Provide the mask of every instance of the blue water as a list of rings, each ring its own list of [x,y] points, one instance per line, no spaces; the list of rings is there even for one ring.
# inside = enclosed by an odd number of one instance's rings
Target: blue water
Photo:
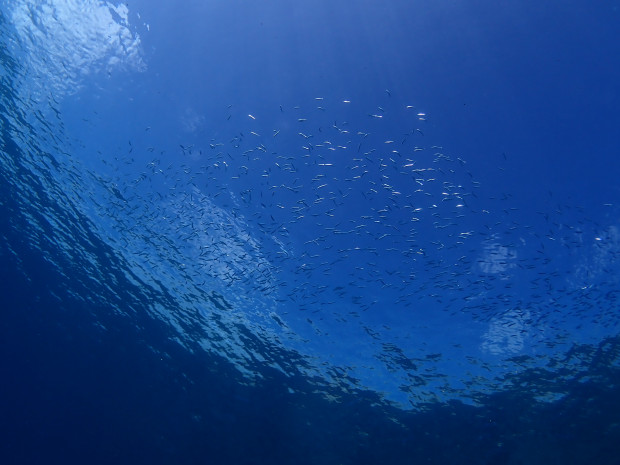
[[[615,2],[474,2],[346,1],[196,2],[6,1],[0,6],[0,212],[1,308],[0,459],[3,463],[432,464],[618,464],[620,455],[620,221],[619,154],[620,5]]]

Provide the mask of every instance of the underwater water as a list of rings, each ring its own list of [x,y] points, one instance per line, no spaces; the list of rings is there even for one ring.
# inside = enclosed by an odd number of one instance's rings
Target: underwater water
[[[613,2],[525,3],[518,5],[389,2],[380,6],[369,1],[292,3],[131,2],[43,0],[5,2],[0,9],[0,167],[1,351],[0,453],[3,463],[139,463],[298,464],[451,463],[491,464],[618,463],[620,428],[620,216],[617,66],[619,9]]]

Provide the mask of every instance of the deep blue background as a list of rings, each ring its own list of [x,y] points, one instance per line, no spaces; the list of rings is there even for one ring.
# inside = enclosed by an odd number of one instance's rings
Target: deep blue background
[[[614,1],[600,2],[312,1],[151,2],[139,0],[129,3],[129,31],[140,36],[144,71],[84,64],[76,84],[63,88],[50,62],[69,60],[75,51],[51,30],[37,44],[14,32],[11,11],[24,2],[9,2],[2,9],[2,125],[0,362],[4,375],[0,387],[0,451],[2,463],[171,463],[258,464],[470,463],[475,464],[618,463],[618,255],[619,94],[620,8]],[[335,266],[332,274],[301,272],[296,258],[281,256],[261,225],[293,218],[275,203],[293,204],[298,197],[280,193],[276,200],[260,176],[240,181],[228,179],[244,160],[232,151],[229,171],[213,171],[194,180],[217,207],[258,219],[247,225],[282,272],[277,277],[280,316],[308,341],[299,353],[242,326],[221,326],[221,337],[280,363],[288,375],[254,359],[243,367],[263,374],[251,383],[237,369],[232,354],[176,344],[174,331],[150,312],[154,301],[169,309],[197,305],[196,316],[210,313],[165,280],[160,291],[134,277],[107,218],[125,218],[131,226],[119,236],[138,240],[156,277],[161,255],[191,261],[182,255],[186,236],[132,224],[135,211],[161,216],[155,192],[194,192],[185,174],[215,160],[210,143],[232,149],[231,137],[244,133],[239,146],[252,148],[251,129],[277,154],[295,154],[286,132],[297,133],[297,112],[311,121],[314,136],[345,119],[352,130],[377,129],[369,148],[419,126],[425,135],[413,134],[420,144],[441,146],[450,157],[465,160],[454,177],[477,196],[467,198],[469,215],[459,225],[480,235],[465,248],[412,263],[382,257],[385,270],[414,268],[419,278],[401,295],[392,287],[380,296],[371,281],[358,301],[343,293],[341,314],[320,300],[340,295],[321,286],[340,284],[345,273],[367,263],[350,260]],[[434,380],[435,372],[450,369],[459,380],[466,353],[480,356],[466,361],[485,375],[503,362],[479,351],[480,331],[501,303],[532,306],[532,317],[544,329],[511,362],[524,369],[504,375],[505,388],[480,392],[466,381],[458,388],[476,399],[424,402],[411,411],[390,403],[382,388],[402,396],[398,377],[389,370],[348,390],[304,375],[304,347],[318,359],[338,365],[372,365],[380,359],[398,373]],[[508,277],[482,276],[487,293],[468,308],[453,287],[435,297],[451,271],[466,289],[476,278],[475,266],[487,234],[519,247],[519,268]],[[291,234],[278,236],[296,253],[314,250],[304,242],[324,231],[291,224]],[[348,310],[362,312],[367,331],[387,338],[378,350],[371,337],[357,338]],[[221,190],[241,196],[239,185],[255,193],[254,201],[238,208]],[[429,222],[421,222],[418,235],[423,248],[438,234]],[[20,58],[17,48],[27,56],[46,56],[48,75]],[[151,244],[172,237],[169,251],[149,258]],[[155,156],[169,173],[162,181],[146,166]],[[395,347],[385,334],[406,333],[410,322],[412,338]],[[384,108],[386,125],[378,126],[367,114]],[[287,290],[307,282],[305,294],[287,300]],[[583,293],[577,289],[585,267],[591,274]],[[428,115],[428,121],[418,121],[405,105]],[[263,211],[257,201],[259,193],[273,202]],[[255,165],[259,171],[274,166],[266,158]],[[188,201],[180,212],[187,217],[196,207]],[[145,173],[151,184],[130,182]],[[33,114],[40,123],[19,126]],[[187,334],[201,335],[187,319]],[[347,378],[342,366],[328,373]],[[37,108],[52,108],[38,120]],[[463,255],[468,267],[452,264]],[[309,187],[297,196],[313,198]],[[326,111],[315,111],[319,96]]]

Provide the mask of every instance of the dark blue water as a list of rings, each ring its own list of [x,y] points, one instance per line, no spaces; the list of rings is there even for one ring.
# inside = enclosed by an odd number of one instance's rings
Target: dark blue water
[[[383,6],[365,1],[256,4],[240,1],[223,4],[144,2],[114,5],[105,1],[6,1],[0,10],[0,145],[1,318],[0,449],[2,463],[75,463],[360,464],[393,463],[480,464],[619,463],[620,261],[618,102],[619,6],[612,2],[524,3],[517,5],[391,2]]]

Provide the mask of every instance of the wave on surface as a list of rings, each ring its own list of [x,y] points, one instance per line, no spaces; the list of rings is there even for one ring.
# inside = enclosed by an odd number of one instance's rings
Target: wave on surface
[[[368,388],[407,408],[454,399],[476,402],[480,394],[512,387],[508,378],[530,370],[553,370],[570,355],[573,343],[595,344],[617,334],[617,273],[620,244],[614,218],[602,228],[580,211],[578,227],[556,210],[542,225],[523,225],[514,219],[506,199],[487,200],[478,195],[480,185],[463,160],[425,142],[422,129],[426,116],[388,96],[380,109],[335,99],[281,107],[277,118],[269,121],[228,108],[221,117],[230,124],[226,137],[202,140],[197,146],[183,142],[172,158],[147,143],[106,161],[114,173],[85,169],[64,126],[59,103],[77,93],[88,76],[115,71],[146,72],[138,34],[130,30],[127,7],[96,1],[81,1],[7,2],[2,17],[1,176],[5,209],[10,210],[13,229],[54,267],[72,299],[104,303],[108,311],[133,319],[148,318],[166,325],[169,336],[188,350],[216,353],[235,366],[251,383],[265,375],[264,367],[272,367],[292,378],[301,374],[329,396]],[[565,364],[558,380],[582,374],[585,366]],[[538,386],[540,398],[556,399],[557,385]],[[93,319],[105,328],[105,315],[93,313]],[[568,261],[558,258],[569,249],[572,255]],[[597,328],[588,332],[578,330],[583,324]],[[205,121],[196,113],[191,121]]]

